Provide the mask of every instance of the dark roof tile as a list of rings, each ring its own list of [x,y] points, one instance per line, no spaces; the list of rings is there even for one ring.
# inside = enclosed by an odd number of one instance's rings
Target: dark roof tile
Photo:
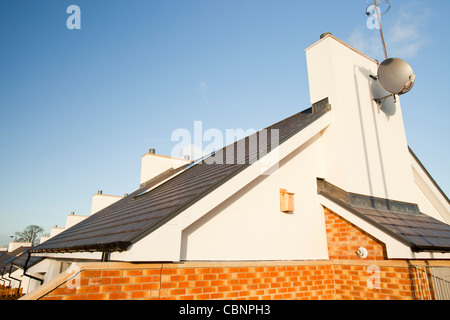
[[[367,198],[365,200],[353,202],[354,194],[349,193],[323,180],[318,179],[318,192],[333,201],[345,207],[366,221],[386,232],[400,241],[410,246],[413,251],[429,251],[450,252],[450,225],[444,223],[430,216],[421,213],[417,214],[418,210],[418,206],[413,204],[361,195],[357,195],[357,199]],[[380,210],[378,204],[371,209],[366,203],[395,203],[395,205],[385,207],[385,210]]]

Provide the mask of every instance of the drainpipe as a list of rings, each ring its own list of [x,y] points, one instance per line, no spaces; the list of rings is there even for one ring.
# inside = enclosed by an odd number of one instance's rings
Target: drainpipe
[[[2,276],[0,276],[0,281],[3,281],[3,285],[4,287],[6,282],[3,278],[2,280]],[[3,268],[2,272],[3,274],[3,270],[4,270]]]
[[[102,255],[101,262],[109,262],[110,253],[108,252],[103,252]]]
[[[12,281],[8,279],[4,278],[5,269],[7,268],[3,268],[2,272],[1,273],[1,280],[5,282],[6,285],[6,281],[9,281],[9,287],[11,287],[11,283]]]
[[[27,259],[25,263],[23,275],[40,282],[42,286],[44,280],[36,277],[32,275],[28,274],[27,273],[28,267],[28,263],[31,256],[31,253],[27,252]]]
[[[20,289],[22,280],[12,277],[11,274],[13,266],[12,264],[9,271],[9,273],[8,277],[14,280],[19,282],[19,284],[18,288]]]

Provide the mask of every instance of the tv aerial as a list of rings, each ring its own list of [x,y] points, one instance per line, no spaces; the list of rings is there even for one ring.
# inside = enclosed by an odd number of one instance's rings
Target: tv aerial
[[[391,8],[390,0],[375,0],[371,3],[367,2],[366,14],[370,16],[375,14],[377,18],[385,56],[385,60],[379,65],[377,76],[371,76],[372,79],[377,81],[382,88],[377,88],[376,86],[372,86],[372,93],[380,109],[382,109],[385,104],[393,98],[393,102],[395,105],[397,99],[396,96],[408,93],[414,86],[416,77],[412,68],[407,62],[401,59],[389,57],[387,51],[383,30],[381,22],[381,17],[389,12]]]

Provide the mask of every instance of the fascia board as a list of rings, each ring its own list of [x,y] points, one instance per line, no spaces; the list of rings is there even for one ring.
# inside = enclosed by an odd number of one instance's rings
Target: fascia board
[[[60,259],[67,259],[72,260],[76,259],[85,260],[101,260],[102,254],[102,252],[85,252],[63,253],[49,253],[46,252],[42,253],[32,253],[32,256],[36,256],[49,258]]]

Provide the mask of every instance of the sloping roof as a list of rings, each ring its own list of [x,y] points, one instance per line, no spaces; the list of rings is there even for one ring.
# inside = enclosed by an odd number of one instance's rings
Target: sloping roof
[[[13,265],[21,268],[24,269],[26,264],[27,269],[35,265],[45,259],[47,259],[45,257],[33,256],[28,257],[28,252],[27,254],[28,249],[26,251],[19,255],[13,259],[12,259],[8,262]]]
[[[318,193],[347,209],[359,217],[405,244],[409,246],[413,252],[427,251],[432,252],[450,252],[450,225],[444,223],[420,212],[418,205],[414,204],[356,194],[347,192],[319,178],[318,183]]]
[[[100,251],[104,252],[123,251],[173,218],[194,203],[251,165],[249,159],[260,158],[259,150],[264,148],[250,148],[250,139],[256,137],[253,135],[240,141],[246,141],[244,151],[237,148],[238,142],[234,143],[235,153],[233,161],[228,160],[226,151],[230,146],[216,152],[214,158],[221,159],[223,164],[217,163],[209,164],[204,161],[199,161],[185,167],[183,172],[153,189],[154,186],[163,181],[164,177],[156,180],[122,199],[112,205],[89,217],[78,224],[41,244],[33,248],[29,252],[55,252]],[[306,110],[266,128],[267,138],[267,152],[260,155],[263,156],[271,151],[271,129],[278,129],[279,139],[279,144],[281,144],[300,131],[318,119],[330,110],[327,98]],[[255,134],[258,138],[262,131]]]
[[[22,246],[10,252],[7,252],[1,255],[0,258],[0,271],[11,266],[11,262],[19,256],[23,254],[25,252],[31,248],[28,246]]]

